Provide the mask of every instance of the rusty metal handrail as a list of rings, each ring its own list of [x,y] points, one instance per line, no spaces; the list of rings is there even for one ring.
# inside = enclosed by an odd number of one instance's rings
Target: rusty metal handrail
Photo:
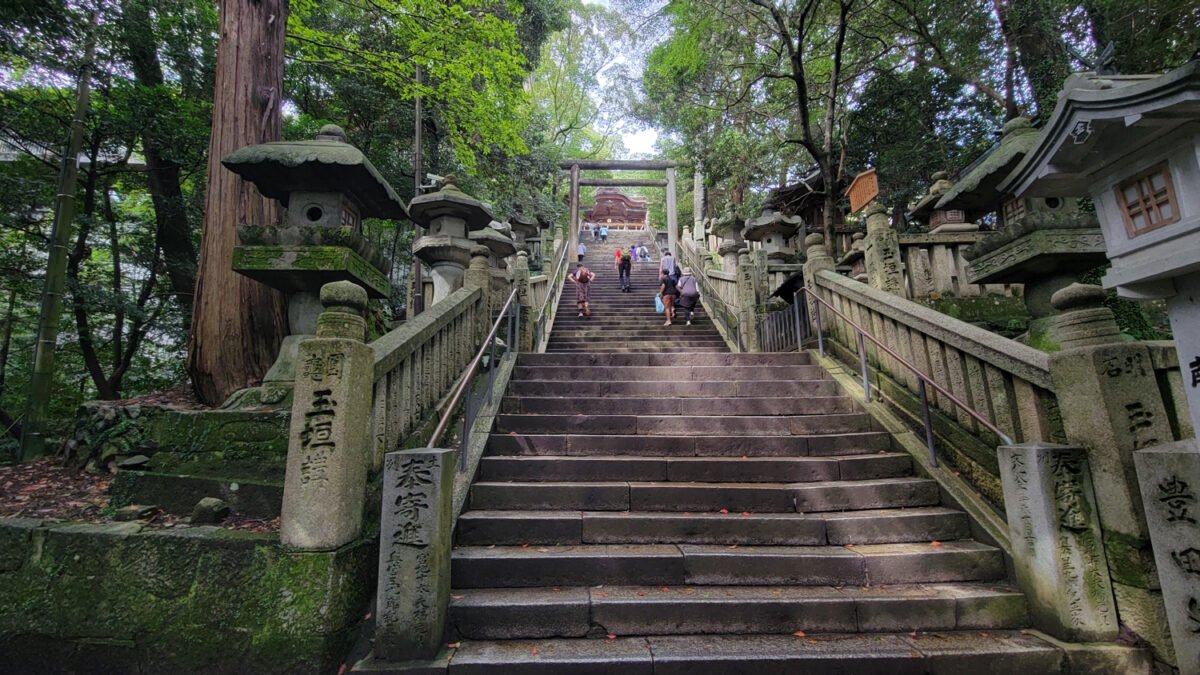
[[[818,302],[814,315],[820,356],[825,356],[824,338],[821,325],[821,305],[855,329],[864,389],[867,402],[871,401],[871,390],[867,367],[867,358],[864,340],[869,340],[894,360],[916,375],[919,382],[919,391],[926,437],[926,444],[930,454],[931,463],[935,468],[938,464],[932,429],[926,384],[966,413],[994,434],[1007,445],[1013,445],[1013,440],[993,423],[905,359],[851,319],[836,309],[828,302],[807,286],[801,288],[802,293]]]
[[[495,339],[502,321],[508,315],[508,336],[507,347],[509,354],[516,355],[519,350],[520,303],[517,301],[518,289],[514,287],[475,356],[457,382],[453,392],[426,447],[434,448],[441,439],[459,402],[467,391],[485,353],[490,350],[491,356],[489,360],[489,382],[487,390],[487,403],[491,402],[496,368],[495,357]],[[459,462],[459,471],[465,470],[467,462],[467,448],[470,430],[477,410],[472,409],[471,397],[469,395],[464,404],[464,419]]]
[[[564,242],[553,271],[547,282],[547,291],[541,307],[536,316],[534,352],[540,352],[548,338],[546,331],[549,311],[552,303],[559,303],[562,286],[565,282],[565,274],[559,279],[564,270],[568,252],[568,245]]]

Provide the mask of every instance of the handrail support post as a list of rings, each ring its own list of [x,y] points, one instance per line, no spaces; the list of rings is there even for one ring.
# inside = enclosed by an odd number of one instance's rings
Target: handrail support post
[[[871,389],[868,368],[867,355],[862,331],[856,329],[856,333],[858,348],[860,359],[860,366],[866,402],[871,402]]]
[[[922,409],[922,413],[927,447],[929,454],[931,466],[936,467],[938,466],[936,451],[933,434],[925,379],[919,377],[919,391]]]

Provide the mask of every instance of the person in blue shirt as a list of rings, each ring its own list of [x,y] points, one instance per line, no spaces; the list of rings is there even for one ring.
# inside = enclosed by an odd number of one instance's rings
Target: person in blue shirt
[[[600,233],[601,241],[606,243],[608,234],[608,229],[606,225],[602,225],[600,228]]]

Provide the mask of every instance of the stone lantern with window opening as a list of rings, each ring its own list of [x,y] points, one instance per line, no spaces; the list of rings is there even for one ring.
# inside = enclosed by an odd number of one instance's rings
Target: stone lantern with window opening
[[[732,210],[726,210],[712,222],[711,232],[715,235],[720,237],[722,241],[717,250],[718,254],[722,257],[722,270],[726,272],[737,272],[739,251],[746,246],[742,233],[743,227],[743,220],[736,215]]]
[[[1080,275],[1104,263],[1103,243],[1095,215],[1080,208],[1076,200],[1063,195],[1030,196],[1016,195],[1002,187],[1002,182],[1023,159],[1043,142],[1044,136],[1032,127],[1028,118],[1018,117],[1006,123],[1000,142],[968,168],[953,188],[935,203],[937,209],[962,209],[968,221],[977,221],[994,212],[998,215],[996,229],[963,253],[968,263],[967,282],[975,284],[1023,284],[1023,301],[1032,319],[1029,326],[1028,341],[1031,346],[1050,351],[1059,349],[1051,330],[1053,306],[1049,300],[1054,293],[1079,280]]]
[[[768,260],[790,263],[796,262],[797,254],[793,243],[798,232],[803,230],[804,220],[799,216],[788,216],[766,207],[759,216],[748,221],[742,232],[744,239],[759,243]]]

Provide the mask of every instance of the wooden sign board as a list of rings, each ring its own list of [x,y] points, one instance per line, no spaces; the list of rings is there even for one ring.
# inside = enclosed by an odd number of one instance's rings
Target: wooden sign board
[[[857,175],[847,189],[851,207],[851,213],[859,211],[879,195],[878,181],[875,169],[871,168]]]

